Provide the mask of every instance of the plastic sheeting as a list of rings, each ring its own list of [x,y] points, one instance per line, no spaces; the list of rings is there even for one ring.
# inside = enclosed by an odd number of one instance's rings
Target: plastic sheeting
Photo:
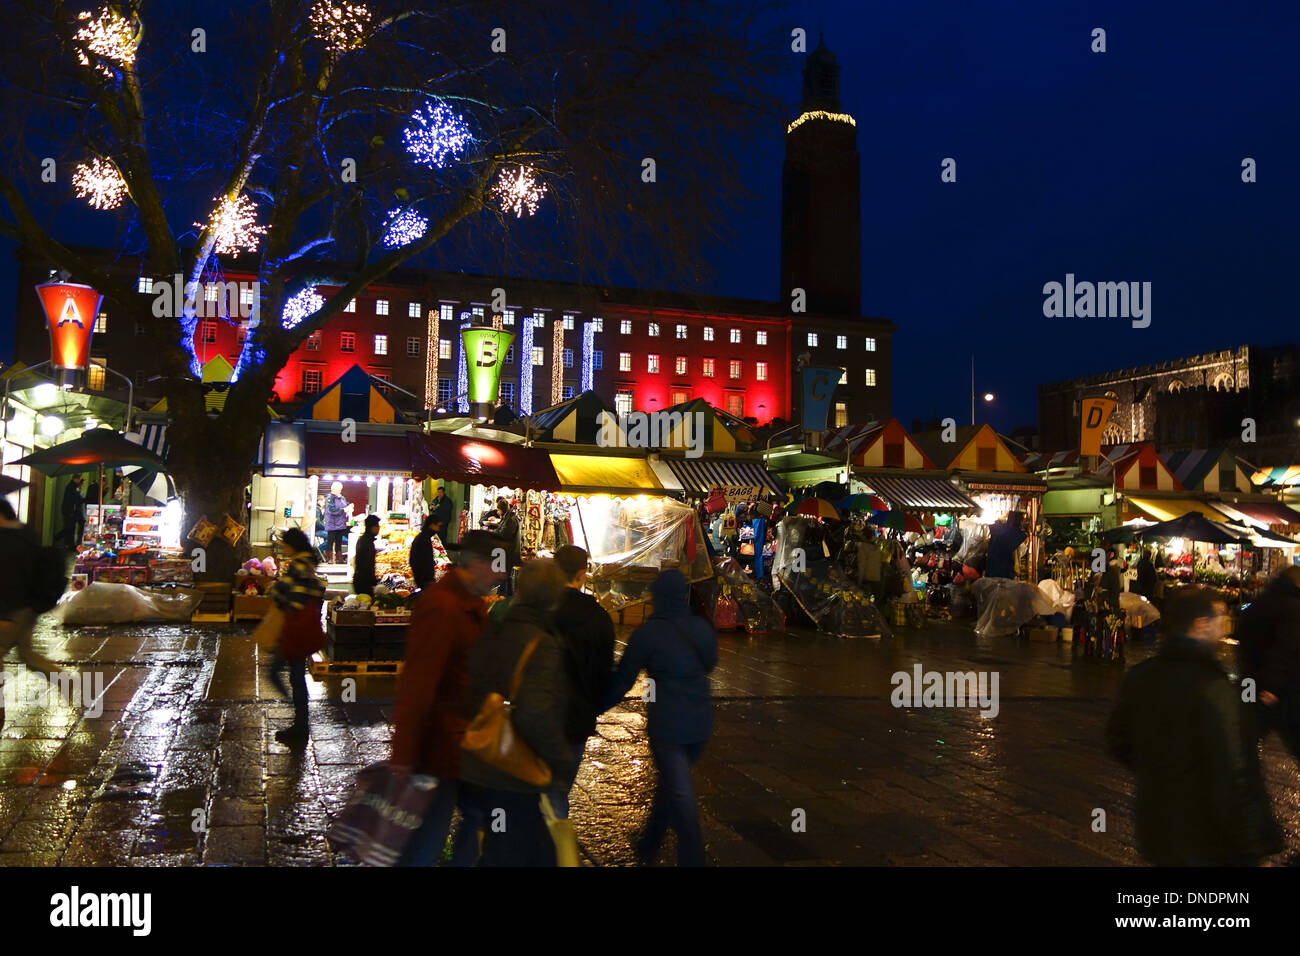
[[[702,595],[711,620],[717,629],[728,629],[732,627],[743,627],[751,633],[767,633],[780,632],[785,629],[785,615],[769,594],[747,575],[736,561],[730,558],[723,557],[715,560],[715,578],[702,586]]]
[[[792,515],[779,520],[776,529],[776,544],[772,567],[774,577],[780,577],[792,572],[795,566],[806,568],[813,561],[825,558],[825,551],[816,533],[814,518]]]
[[[1126,617],[1126,625],[1130,628],[1143,628],[1158,621],[1161,616],[1160,611],[1144,596],[1128,591],[1119,593],[1120,606]]]
[[[103,625],[157,620],[172,621],[189,621],[194,611],[202,600],[202,593],[196,590],[177,589],[166,592],[144,591],[130,585],[102,582],[95,582],[83,589],[64,596],[57,608],[60,619],[64,625]]]
[[[628,498],[623,499],[600,496],[580,496],[570,523],[575,535],[575,543],[587,550],[595,569],[590,578],[591,586],[602,606],[612,610],[648,597],[648,586],[662,570],[679,569],[690,581],[712,577],[709,557],[695,511],[691,506],[665,497]]]
[[[1063,614],[1068,618],[1072,612],[1075,601],[1075,592],[1062,589],[1054,579],[1046,579],[1039,582],[1037,588],[1038,593],[1035,599],[1035,609],[1038,614],[1045,617],[1050,617],[1056,614]]]
[[[1038,614],[1036,606],[1041,599],[1039,589],[1027,583],[1003,578],[981,578],[971,584],[971,591],[977,596],[979,612],[975,630],[979,637],[1003,636],[1016,633],[1020,627],[1033,621]]]
[[[831,560],[823,558],[809,563],[806,571],[801,573],[789,568],[781,576],[782,585],[792,592],[804,610],[812,618],[819,630],[842,636],[859,637],[890,634],[890,630],[883,615],[870,601],[865,593],[850,581],[843,571]]]

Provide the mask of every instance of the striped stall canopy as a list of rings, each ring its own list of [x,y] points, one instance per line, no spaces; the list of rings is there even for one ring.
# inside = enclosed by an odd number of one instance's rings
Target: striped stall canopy
[[[781,486],[770,472],[757,462],[727,460],[679,459],[663,459],[685,491],[707,496],[713,488],[721,488],[729,500],[742,501],[764,493],[778,494],[782,492]]]
[[[896,510],[961,514],[980,513],[982,507],[963,494],[948,481],[937,478],[880,476],[870,475],[862,478],[871,486],[871,490],[890,501]]]
[[[126,439],[151,451],[165,460],[170,449],[166,439],[167,424],[148,424],[139,426],[139,430],[123,435]]]

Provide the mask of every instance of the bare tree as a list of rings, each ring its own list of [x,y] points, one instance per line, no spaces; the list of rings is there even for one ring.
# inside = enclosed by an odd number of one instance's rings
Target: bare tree
[[[452,243],[471,269],[507,256],[517,267],[585,278],[617,266],[658,282],[690,281],[702,239],[724,235],[726,205],[742,195],[736,173],[750,138],[779,115],[765,79],[790,56],[763,3],[429,2],[258,0],[215,5],[184,0],[111,2],[87,13],[59,0],[4,0],[1,74],[6,100],[0,231],[94,286],[145,326],[161,358],[170,416],[170,466],[190,518],[239,513],[276,377],[294,350],[376,279]],[[198,282],[222,256],[256,272],[260,297],[222,413],[206,413],[194,349],[194,304],[157,316],[103,264],[78,254],[66,234],[66,203],[97,202],[118,226],[116,255],[141,257],[152,274]],[[317,283],[337,285],[337,291],[304,316],[303,299]],[[73,197],[69,172],[43,181],[43,156],[63,171],[79,168],[81,197]],[[208,555],[214,573],[224,574],[233,555]]]

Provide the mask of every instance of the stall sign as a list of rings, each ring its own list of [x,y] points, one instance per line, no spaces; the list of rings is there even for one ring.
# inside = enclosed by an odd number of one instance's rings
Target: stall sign
[[[1115,400],[1107,398],[1086,398],[1082,400],[1081,415],[1081,455],[1100,456],[1102,436],[1106,423],[1118,405]]]
[[[461,331],[462,341],[465,350],[468,380],[468,401],[475,403],[495,402],[498,396],[500,373],[508,350],[514,338],[514,333],[502,329],[471,327]]]
[[[803,398],[802,426],[804,431],[817,432],[825,431],[834,393],[842,373],[842,368],[832,368],[804,367],[801,371],[802,376]]]
[[[729,485],[715,485],[711,490],[711,494],[720,491],[729,505],[750,501],[766,492],[766,488],[760,484]]]
[[[55,368],[85,370],[89,364],[90,343],[95,321],[103,296],[90,286],[64,282],[50,282],[35,287],[49,325],[51,345],[51,363]]]

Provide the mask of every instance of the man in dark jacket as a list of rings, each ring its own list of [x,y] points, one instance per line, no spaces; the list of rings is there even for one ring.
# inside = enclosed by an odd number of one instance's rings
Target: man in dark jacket
[[[580,764],[587,740],[594,733],[614,664],[615,629],[609,614],[592,596],[582,591],[588,571],[588,552],[570,544],[556,551],[555,560],[568,580],[565,596],[554,614],[555,626],[564,644],[566,664],[572,691],[566,722],[566,735],[573,747],[576,764]],[[562,788],[555,791],[552,802],[558,817],[567,818],[569,809],[568,794],[574,780],[558,781]]]
[[[506,498],[500,496],[497,500],[497,511],[500,516],[500,520],[496,528],[496,534],[505,540],[506,546],[507,575],[503,592],[506,597],[513,595],[513,569],[519,565],[522,547],[521,543],[522,531],[519,516]]]
[[[1155,596],[1156,582],[1157,578],[1155,565],[1149,548],[1144,547],[1137,564],[1137,574],[1135,591],[1149,600],[1153,600]]]
[[[652,863],[669,826],[677,833],[680,866],[703,866],[704,848],[691,772],[712,732],[711,686],[708,675],[717,664],[717,640],[711,624],[690,612],[688,582],[680,570],[661,571],[651,586],[654,614],[632,633],[603,702],[609,708],[620,702],[643,669],[651,679],[647,734],[659,777],[650,819],[635,848],[639,863]]]
[[[1253,865],[1277,849],[1275,828],[1259,774],[1254,742],[1242,724],[1244,713],[1238,689],[1219,662],[1217,654],[1226,618],[1224,604],[1214,594],[1192,588],[1172,599],[1162,615],[1165,637],[1156,656],[1134,667],[1124,678],[1117,705],[1106,728],[1110,751],[1136,774],[1136,824],[1138,849],[1147,861],[1157,866],[1204,866]]]
[[[1295,758],[1300,762],[1300,567],[1288,566],[1270,580],[1258,597],[1242,612],[1235,636],[1238,640],[1238,664],[1243,677],[1255,679],[1258,722],[1261,731],[1276,730]]]
[[[84,533],[85,515],[85,499],[80,491],[84,479],[82,475],[74,475],[65,489],[61,504],[61,513],[63,524],[62,534],[65,545],[74,551],[81,542]]]
[[[554,634],[551,616],[565,596],[566,578],[554,560],[538,559],[523,565],[508,614],[499,626],[490,626],[469,651],[469,713],[477,713],[488,694],[494,691],[508,697],[515,666],[532,640],[539,639],[523,671],[522,681],[512,700],[510,716],[514,732],[550,770],[552,780],[572,779],[577,769],[573,749],[566,732],[570,690],[561,639]],[[483,852],[483,866],[555,866],[556,850],[540,807],[539,795],[550,792],[553,785],[536,786],[479,760],[471,751],[461,754],[462,802],[487,822]]]
[[[446,534],[451,525],[454,508],[453,502],[447,495],[444,487],[440,485],[435,492],[435,498],[431,505],[429,517],[439,520],[442,525],[442,532],[444,543],[448,540]]]
[[[378,516],[372,514],[365,517],[363,535],[358,539],[354,561],[353,590],[354,594],[364,594],[372,596],[377,583],[376,566],[376,551],[375,542],[381,522]]]
[[[433,537],[441,533],[442,527],[440,519],[432,513],[423,523],[421,531],[412,541],[409,551],[409,562],[416,587],[421,591],[433,583],[436,577],[436,564],[432,548]]]
[[[1015,553],[1026,537],[1020,526],[1021,514],[1012,510],[1001,521],[990,526],[986,563],[983,573],[985,577],[1008,578],[1015,578]]]

